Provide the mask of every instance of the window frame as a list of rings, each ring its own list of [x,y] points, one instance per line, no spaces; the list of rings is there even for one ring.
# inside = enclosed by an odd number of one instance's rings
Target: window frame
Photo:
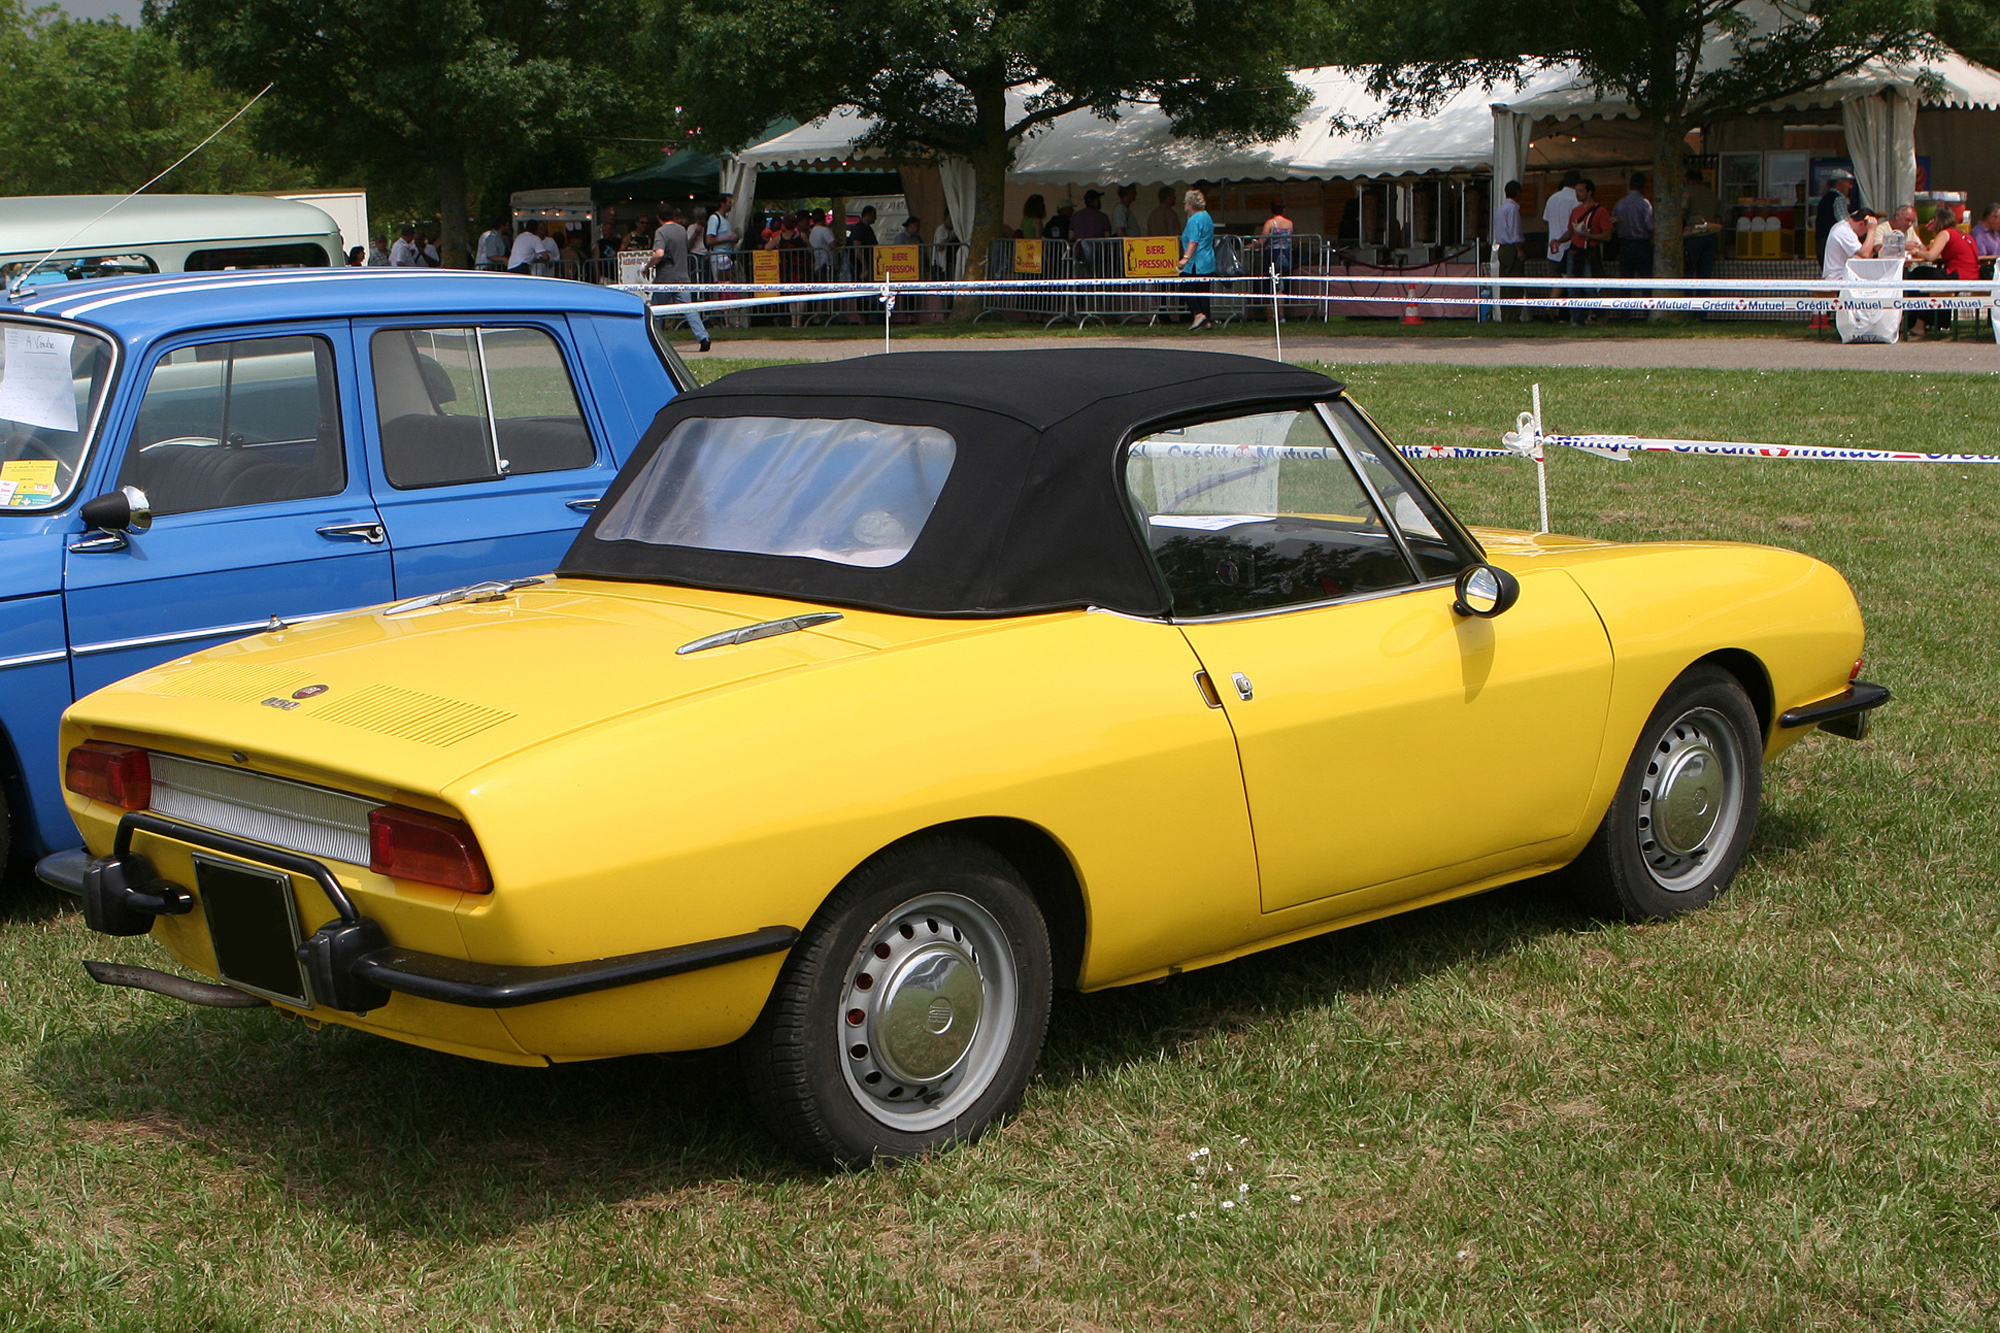
[[[1385,451],[1378,457],[1381,465],[1405,483],[1423,506],[1427,515],[1438,527],[1440,539],[1458,548],[1458,554],[1467,565],[1486,561],[1484,547],[1403,456],[1399,449],[1363,405],[1343,390],[1336,398],[1320,400],[1316,405],[1337,440],[1341,440],[1341,433],[1332,412],[1332,402],[1345,401],[1382,443]],[[1357,469],[1373,492],[1374,488],[1361,461],[1355,458]],[[1342,440],[1342,447],[1352,454],[1353,450]],[[1430,582],[1453,582],[1441,577]]]
[[[328,500],[349,494],[355,486],[356,476],[344,388],[341,378],[341,339],[333,325],[315,324],[309,327],[258,326],[188,334],[155,344],[147,354],[141,386],[132,398],[119,428],[123,439],[114,456],[114,465],[102,485],[115,488],[131,460],[144,451],[144,446],[135,449],[133,442],[155,372],[174,354],[194,349],[293,339],[316,339],[325,349],[324,364],[332,379],[331,401],[340,438],[337,453],[341,470],[341,487],[324,495],[271,500],[158,514],[159,520],[173,520],[190,516],[234,512],[272,504],[287,504],[307,500]],[[226,356],[221,377],[223,437],[215,447],[227,447],[226,428],[235,379],[235,355]],[[314,351],[315,379],[322,362]]]
[[[550,324],[530,318],[513,318],[495,322],[462,319],[450,322],[406,322],[401,320],[357,326],[357,356],[366,351],[365,374],[357,372],[357,381],[366,381],[368,415],[373,419],[371,464],[390,488],[399,492],[419,492],[483,484],[497,484],[519,479],[553,477],[585,472],[608,463],[606,432],[593,419],[591,400],[579,387],[583,381],[563,332]],[[374,340],[381,334],[395,332],[442,332],[472,330],[479,358],[480,388],[485,399],[484,432],[495,472],[490,476],[415,485],[399,484],[390,475],[382,451],[380,398],[376,391]],[[554,346],[593,452],[591,462],[583,467],[549,472],[517,473],[500,470],[498,432],[486,362],[484,333],[526,329],[545,335]]]
[[[1427,578],[1399,526],[1393,521],[1366,469],[1331,417],[1327,399],[1288,398],[1240,403],[1163,416],[1131,428],[1114,453],[1114,482],[1123,497],[1135,540],[1139,542],[1169,609],[1175,598],[1153,550],[1148,521],[1127,481],[1131,446],[1163,430],[1285,411],[1315,414],[1359,484],[1391,538],[1412,581],[1396,587],[1351,593],[1281,606],[1205,615],[1176,615],[1171,609],[1162,617],[1136,617],[1171,624],[1213,624],[1291,614],[1453,586],[1454,577]],[[1422,495],[1443,509],[1433,494],[1400,465],[1393,470],[1420,486]],[[1463,533],[1454,516],[1450,519],[1453,533]]]

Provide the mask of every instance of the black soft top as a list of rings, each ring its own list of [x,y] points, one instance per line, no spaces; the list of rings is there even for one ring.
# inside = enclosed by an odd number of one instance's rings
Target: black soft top
[[[997,616],[1096,606],[1142,615],[1165,615],[1170,604],[1125,493],[1120,461],[1126,443],[1162,423],[1333,398],[1343,386],[1326,376],[1272,360],[1199,350],[1083,348],[1070,349],[904,353],[741,371],[676,398],[658,415],[557,570],[567,576],[692,585],[928,616]],[[675,426],[694,417],[848,418],[941,428],[957,442],[957,456],[929,519],[906,556],[892,565],[870,569],[821,560],[597,538],[599,527]]]

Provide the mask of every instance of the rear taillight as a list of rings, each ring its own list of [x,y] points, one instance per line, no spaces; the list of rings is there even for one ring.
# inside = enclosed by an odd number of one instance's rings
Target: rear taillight
[[[142,748],[87,741],[75,747],[68,753],[65,769],[65,786],[74,793],[129,810],[146,809],[150,804],[150,754]]]
[[[472,830],[464,822],[398,806],[383,806],[369,815],[371,870],[378,874],[474,893],[488,892],[492,886],[484,858]]]

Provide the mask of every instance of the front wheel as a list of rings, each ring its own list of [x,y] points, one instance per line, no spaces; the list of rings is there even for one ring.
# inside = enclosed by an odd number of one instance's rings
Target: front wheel
[[[1718,667],[1696,666],[1675,680],[1649,718],[1598,832],[1565,874],[1589,909],[1634,921],[1665,919],[1708,904],[1728,886],[1747,852],[1760,804],[1762,742],[1756,712],[1738,680]]]
[[[756,1107],[776,1138],[799,1155],[827,1166],[853,1167],[973,1140],[1015,1106],[1031,1076],[1045,1036],[1054,983],[1046,924],[1013,864],[980,843],[939,837],[918,840],[881,855],[851,875],[814,916],[784,968],[763,1013],[741,1047],[745,1074]]]

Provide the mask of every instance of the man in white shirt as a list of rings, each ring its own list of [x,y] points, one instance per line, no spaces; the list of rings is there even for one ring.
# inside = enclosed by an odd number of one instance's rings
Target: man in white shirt
[[[1566,269],[1566,258],[1570,248],[1570,219],[1580,201],[1576,189],[1583,179],[1580,171],[1573,169],[1564,174],[1561,187],[1545,204],[1541,214],[1548,230],[1546,256],[1558,275]],[[1551,308],[1548,317],[1559,324],[1565,318],[1560,308]],[[1547,293],[1554,298],[1565,294],[1564,289],[1554,288]]]
[[[401,229],[397,240],[391,249],[389,261],[391,267],[422,267],[422,254],[415,241],[415,230],[413,226],[405,225]]]
[[[1510,180],[1505,184],[1503,201],[1496,210],[1494,239],[1498,255],[1498,277],[1522,277],[1525,272],[1525,249],[1521,226],[1519,198],[1521,187],[1519,180]],[[1517,315],[1519,322],[1529,322],[1533,312],[1524,308]],[[1506,322],[1509,316],[1507,306],[1497,307],[1499,322]],[[1496,287],[1495,296],[1504,299],[1508,293],[1507,289]]]
[[[1870,237],[1871,229],[1879,216],[1870,210],[1860,209],[1838,222],[1829,231],[1824,252],[1822,276],[1824,280],[1837,281],[1845,278],[1848,260],[1858,258],[1872,258],[1876,255],[1878,243]]]
[[[1575,187],[1582,181],[1582,174],[1576,170],[1570,170],[1562,177],[1562,186],[1544,205],[1542,216],[1548,230],[1547,259],[1560,269],[1570,247],[1569,229],[1571,216],[1580,201]]]
[[[508,273],[533,274],[543,256],[542,244],[539,232],[541,223],[532,220],[522,224],[514,239],[506,265]]]
[[[814,281],[830,281],[833,272],[836,243],[836,236],[830,225],[830,215],[822,211],[814,211],[813,223],[808,234],[808,240],[812,254]]]

